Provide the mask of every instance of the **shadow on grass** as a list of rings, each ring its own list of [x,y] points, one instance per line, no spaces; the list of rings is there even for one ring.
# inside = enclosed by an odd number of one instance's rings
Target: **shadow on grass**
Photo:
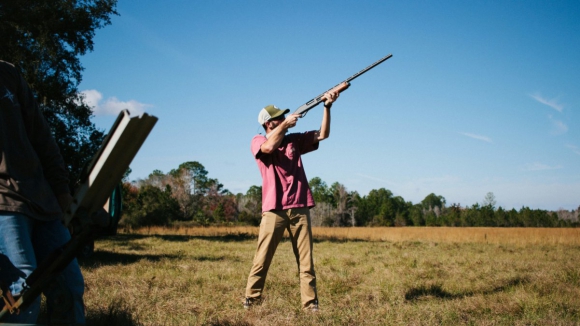
[[[143,324],[134,318],[126,303],[119,301],[110,304],[108,308],[102,308],[92,312],[90,308],[87,313],[86,322],[86,326],[141,326]]]
[[[86,268],[91,268],[104,266],[121,264],[126,265],[140,262],[144,260],[151,262],[157,262],[163,259],[175,260],[184,258],[184,253],[153,255],[155,254],[124,253],[105,251],[95,251],[89,258],[79,258],[78,261],[81,267]],[[198,256],[188,257],[188,259],[200,262],[212,262],[223,261],[227,259],[237,260],[234,258],[229,258],[225,256],[199,255]]]
[[[112,303],[107,307],[95,308],[91,307],[87,307],[86,316],[86,326],[142,326],[143,324],[134,318],[128,305],[123,300],[119,300]],[[40,325],[48,325],[48,318],[46,308],[43,301],[43,303],[37,323]]]
[[[249,326],[253,324],[241,321],[231,321],[226,319],[222,320],[216,319],[218,320],[213,320],[209,322],[202,324],[205,326]]]
[[[451,293],[444,290],[440,284],[422,285],[418,287],[412,288],[405,293],[405,299],[408,301],[413,301],[430,298],[447,299],[455,299],[473,296],[479,294],[487,295],[502,292],[519,285],[523,285],[530,282],[527,278],[522,278],[518,277],[508,281],[504,284],[482,291],[468,291],[457,293]]]
[[[345,237],[329,236],[323,236],[317,235],[313,240],[314,243],[322,243],[326,242],[333,243],[339,243],[366,242],[370,242],[370,240],[358,239],[357,238],[349,239]]]
[[[201,262],[207,261],[212,262],[223,261],[227,259],[225,256],[213,256],[205,255],[202,255],[198,256],[194,256],[193,259],[194,260]]]
[[[96,251],[88,258],[81,258],[78,260],[80,265],[83,267],[92,267],[96,265],[102,266],[105,265],[130,264],[140,262],[138,261],[146,260],[154,262],[160,261],[162,259],[178,259],[183,257],[180,255],[166,255],[138,254],[121,253],[105,251]]]
[[[210,241],[223,242],[240,242],[252,239],[256,239],[258,237],[252,234],[246,233],[239,233],[237,234],[228,234],[220,236],[211,236],[189,235],[169,235],[149,234],[151,235],[143,234],[119,234],[114,236],[103,238],[109,241],[123,243],[127,243],[130,241],[143,239],[150,238],[156,238],[161,239],[165,241],[176,242],[187,242],[191,240],[197,239]]]
[[[110,241],[126,244],[133,240],[136,240],[148,238],[158,238],[165,241],[178,242],[187,242],[195,239],[220,242],[241,242],[249,240],[254,240],[258,238],[258,236],[254,234],[244,233],[240,233],[236,234],[231,234],[216,236],[185,235],[163,235],[153,234],[149,235],[143,234],[120,234],[106,239]],[[344,237],[330,236],[322,236],[318,235],[312,239],[316,243],[327,242],[336,243],[359,242],[368,242],[371,240],[365,239],[348,239]],[[282,241],[289,241],[288,235],[286,232]]]
[[[79,264],[83,267],[88,268],[96,266],[124,264],[130,264],[139,262],[143,260],[154,262],[160,261],[162,259],[182,259],[184,256],[179,254],[175,255],[168,255],[134,254],[120,253],[105,251],[97,251],[89,258],[79,258]],[[226,256],[220,256],[200,255],[189,258],[189,259],[201,262],[208,261],[212,262],[221,261],[228,259]]]

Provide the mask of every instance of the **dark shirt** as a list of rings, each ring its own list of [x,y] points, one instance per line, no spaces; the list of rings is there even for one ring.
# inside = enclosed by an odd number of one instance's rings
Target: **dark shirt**
[[[62,213],[55,195],[69,192],[68,181],[68,175],[62,157],[48,125],[37,104],[32,92],[18,70],[13,65],[0,60],[0,211],[18,212],[40,220],[52,220],[60,218]]]

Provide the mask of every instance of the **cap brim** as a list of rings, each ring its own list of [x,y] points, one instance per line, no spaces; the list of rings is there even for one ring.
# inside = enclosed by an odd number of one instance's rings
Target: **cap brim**
[[[281,110],[277,113],[270,117],[272,118],[269,119],[273,119],[281,116],[286,114],[291,110],[287,109],[284,109],[286,110]]]

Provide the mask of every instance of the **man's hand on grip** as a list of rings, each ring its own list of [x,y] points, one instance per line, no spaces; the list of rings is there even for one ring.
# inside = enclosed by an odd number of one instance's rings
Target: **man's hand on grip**
[[[338,97],[339,97],[340,91],[338,88],[338,87],[329,91],[324,94],[324,103],[325,107],[331,107],[333,102],[335,102]]]

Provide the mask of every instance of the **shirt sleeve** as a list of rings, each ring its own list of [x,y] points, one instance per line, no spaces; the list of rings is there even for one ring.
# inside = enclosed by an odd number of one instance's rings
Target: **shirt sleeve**
[[[18,90],[18,95],[21,105],[22,115],[26,131],[31,144],[39,158],[42,165],[44,176],[50,185],[55,194],[70,193],[68,173],[65,167],[64,161],[57,144],[52,134],[49,126],[36,102],[33,94],[28,85],[22,76],[18,73],[20,80]]]
[[[299,141],[299,147],[301,154],[305,154],[318,149],[319,147],[319,143],[321,142],[314,142],[314,138],[316,137],[316,131],[310,131],[300,134]]]
[[[256,159],[260,158],[261,154],[262,154],[261,149],[261,145],[267,141],[266,137],[262,135],[256,135],[252,140],[251,146],[251,150],[252,154]]]

